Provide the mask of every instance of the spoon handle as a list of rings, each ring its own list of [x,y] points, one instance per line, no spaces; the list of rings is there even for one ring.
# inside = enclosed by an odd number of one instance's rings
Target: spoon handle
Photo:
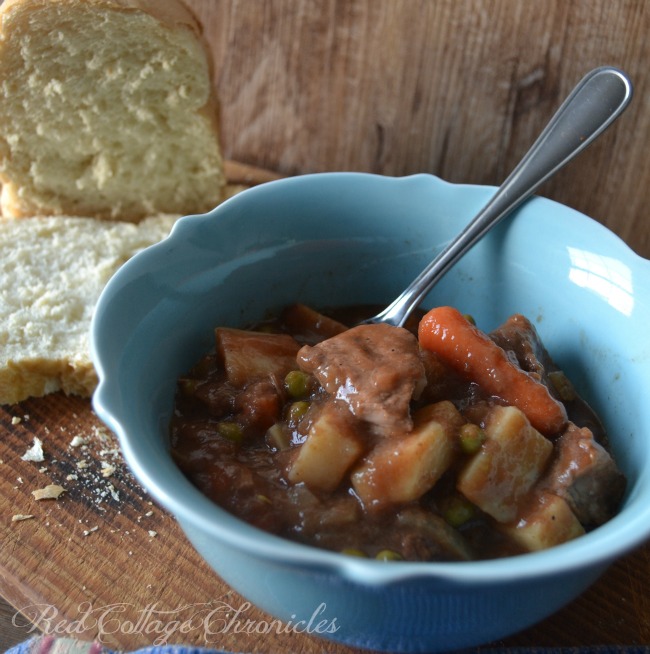
[[[632,98],[632,84],[623,72],[611,67],[600,67],[587,74],[578,84],[560,107],[527,153],[490,200],[454,240],[449,243],[405,290],[386,309],[365,323],[382,322],[401,327],[408,317],[440,278],[489,230],[532,195],[534,191],[600,135],[626,108]]]

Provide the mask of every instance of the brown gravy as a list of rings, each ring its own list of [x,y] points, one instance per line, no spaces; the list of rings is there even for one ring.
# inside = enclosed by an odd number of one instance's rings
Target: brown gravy
[[[225,509],[257,527],[289,539],[340,552],[385,560],[456,561],[502,557],[542,548],[573,538],[605,521],[617,510],[626,482],[607,451],[603,430],[549,357],[532,325],[523,318],[510,319],[490,336],[517,366],[549,388],[549,392],[566,406],[570,422],[562,432],[545,438],[530,426],[523,415],[417,344],[418,315],[406,329],[381,326],[377,329],[345,328],[374,313],[374,306],[319,313],[298,304],[287,308],[278,318],[248,330],[216,329],[216,351],[205,355],[179,382],[171,433],[172,452],[178,465],[199,489]]]

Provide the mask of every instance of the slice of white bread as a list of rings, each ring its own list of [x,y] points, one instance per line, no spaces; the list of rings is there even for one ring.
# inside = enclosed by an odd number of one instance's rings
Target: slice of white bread
[[[33,396],[37,397],[59,390],[83,396],[90,396],[96,387],[97,379],[90,357],[88,337],[92,313],[97,300],[107,281],[124,262],[140,250],[163,239],[169,232],[178,215],[161,215],[145,219],[138,224],[118,221],[103,221],[78,217],[34,217],[24,220],[0,220],[0,357],[0,404],[12,404]]]
[[[197,19],[179,0],[6,0],[0,7],[0,158],[1,206],[4,217],[30,217],[36,215],[67,215],[134,221],[159,213],[199,214],[219,204],[225,180],[218,136],[217,105],[212,83],[211,62]]]

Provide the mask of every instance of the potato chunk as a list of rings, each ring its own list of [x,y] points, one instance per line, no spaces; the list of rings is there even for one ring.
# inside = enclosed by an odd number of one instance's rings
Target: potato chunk
[[[249,381],[271,376],[283,377],[292,370],[297,369],[296,356],[301,346],[291,336],[284,334],[275,334],[249,331],[229,328],[216,328],[215,333],[217,351],[224,365],[229,383],[239,388]]]
[[[456,437],[459,428],[465,421],[450,401],[443,401],[423,408],[414,415],[414,429],[401,438],[392,437],[381,440],[352,474],[352,484],[355,491],[367,508],[378,508],[388,505],[416,500],[433,487],[440,477],[450,466],[454,458]]]
[[[528,551],[535,551],[545,549],[571,540],[585,533],[584,529],[564,499],[550,493],[542,493],[536,497],[530,505],[526,507],[515,525],[503,527],[503,531]]]
[[[333,491],[342,481],[345,475],[354,462],[363,454],[364,446],[355,429],[354,420],[344,403],[337,401],[332,401],[323,405],[310,427],[305,441],[298,449],[288,468],[287,479],[294,484],[303,482],[312,490],[318,490],[328,492]]]
[[[462,469],[457,482],[458,491],[500,523],[509,523],[517,518],[523,502],[542,474],[552,453],[552,443],[533,428],[521,410],[511,406],[494,406],[487,414],[485,428],[486,440],[479,451]]]

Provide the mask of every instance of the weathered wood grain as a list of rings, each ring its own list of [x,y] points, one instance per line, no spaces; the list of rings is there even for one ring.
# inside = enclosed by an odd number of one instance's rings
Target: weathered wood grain
[[[650,231],[645,213],[650,202],[650,45],[650,4],[642,0],[247,0],[186,0],[202,21],[213,55],[215,84],[221,100],[222,137],[226,158],[287,174],[337,170],[358,170],[391,175],[431,172],[453,182],[498,184],[515,164],[570,89],[591,68],[608,63],[629,72],[637,90],[631,107],[603,138],[542,189],[540,193],[574,207],[607,225],[642,256],[650,257]],[[136,621],[149,606],[168,611],[206,603],[236,612],[243,600],[208,570],[183,537],[174,520],[150,502],[113,451],[114,438],[101,430],[87,400],[56,395],[0,410],[0,592],[11,604],[0,604],[0,649],[27,636],[30,626],[15,626],[16,607],[29,614],[34,603],[53,608],[49,622],[41,619],[41,627],[66,626],[80,617],[80,607],[121,606],[120,624]],[[542,646],[650,643],[650,545],[617,562],[591,590],[553,617],[501,644]],[[200,627],[172,641],[217,646],[236,651],[353,653],[299,634],[264,636],[227,630],[208,641]],[[128,649],[153,643],[158,634],[134,630],[107,634],[107,643]],[[60,500],[35,502],[30,491],[51,481],[68,488]],[[43,439],[47,458],[41,465],[20,460],[36,434]],[[74,435],[93,435],[85,452],[70,446]],[[230,171],[234,182],[246,184],[251,170],[237,166]],[[90,622],[80,625],[77,636],[89,640],[99,632]],[[250,607],[242,617],[257,623],[269,617]],[[101,476],[101,461],[117,466],[110,478]],[[34,519],[12,523],[12,514],[33,513]],[[85,458],[88,468],[76,467]]]
[[[208,569],[186,540],[175,521],[151,501],[130,474],[118,453],[116,439],[100,423],[87,400],[57,394],[11,407],[0,407],[0,543],[0,593],[12,605],[0,611],[0,646],[32,636],[32,623],[47,633],[90,640],[100,638],[110,647],[130,650],[170,638],[169,642],[218,647],[237,652],[272,652],[276,654],[360,654],[360,650],[329,644],[311,635],[263,630],[272,618],[251,606]],[[512,646],[572,646],[610,644],[640,645],[650,643],[650,544],[617,562],[597,584],[566,608],[540,624],[499,644]],[[68,490],[57,500],[35,501],[30,492],[49,483],[58,483]],[[43,440],[44,462],[24,462],[21,458],[36,436]],[[170,633],[175,621],[184,622],[195,616],[188,630]],[[115,466],[109,477],[102,476],[102,462]],[[12,523],[14,514],[33,515],[32,519]],[[75,437],[85,438],[87,444],[74,447]]]
[[[221,101],[221,119],[224,148],[229,158],[289,174],[351,169],[397,176],[427,171],[452,182],[499,184],[521,157],[571,88],[591,69],[604,64],[622,67],[631,77],[637,90],[631,107],[601,140],[541,189],[539,193],[569,205],[604,223],[628,242],[639,254],[650,258],[650,234],[645,213],[650,202],[650,38],[650,3],[640,0],[278,0],[186,0],[203,22],[213,53],[215,82]]]

